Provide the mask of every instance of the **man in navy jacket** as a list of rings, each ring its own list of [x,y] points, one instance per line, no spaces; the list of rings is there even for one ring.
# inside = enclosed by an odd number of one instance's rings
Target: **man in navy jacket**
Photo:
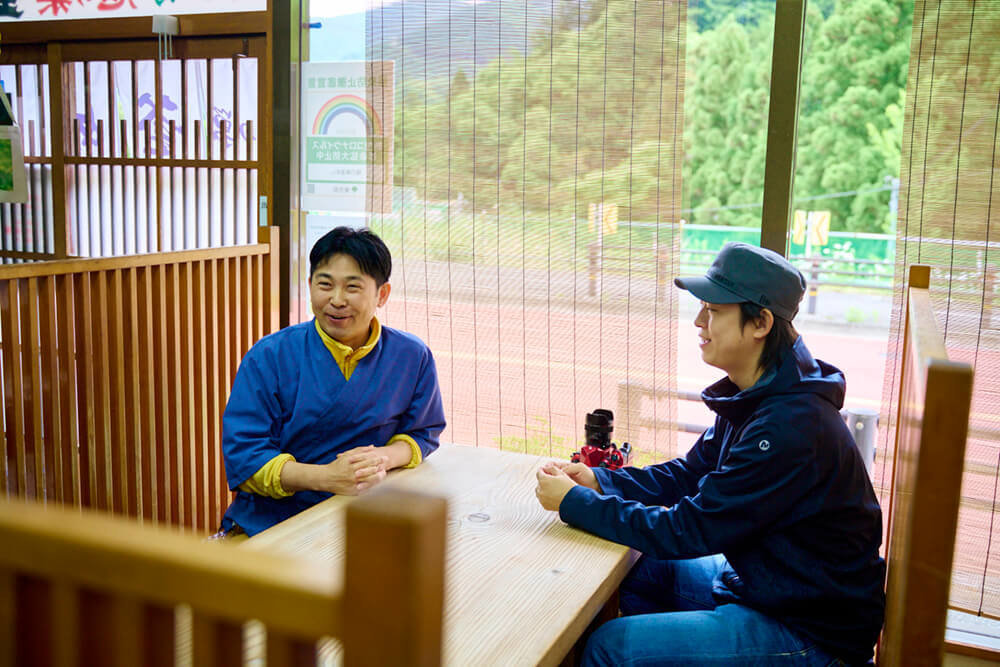
[[[881,513],[861,457],[840,414],[846,387],[842,371],[813,357],[791,324],[806,286],[801,273],[777,253],[746,244],[729,243],[720,252],[704,277],[677,279],[676,284],[702,300],[697,319],[702,359],[728,375],[703,391],[702,398],[717,418],[685,457],[642,468],[592,469],[581,464],[553,463],[538,471],[537,494],[542,505],[570,524],[644,553],[621,587],[622,617],[605,624],[589,639],[584,665],[766,664],[827,665],[869,661],[883,621],[885,564],[878,552],[882,536]]]

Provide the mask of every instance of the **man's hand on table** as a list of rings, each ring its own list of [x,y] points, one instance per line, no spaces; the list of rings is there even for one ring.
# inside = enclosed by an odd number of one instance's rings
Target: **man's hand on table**
[[[389,466],[389,457],[384,452],[385,448],[380,448],[371,445],[355,448],[339,454],[335,460],[323,465],[302,464],[290,460],[282,470],[282,486],[288,491],[309,490],[325,491],[341,495],[357,495],[367,490],[384,480]]]
[[[563,499],[570,489],[579,484],[597,491],[601,491],[592,469],[581,463],[549,462],[537,471],[536,475],[537,481],[536,496],[544,509],[557,512]]]
[[[578,484],[601,493],[601,488],[592,469],[584,463],[575,463],[564,461],[556,461],[551,464],[565,472],[569,478]]]

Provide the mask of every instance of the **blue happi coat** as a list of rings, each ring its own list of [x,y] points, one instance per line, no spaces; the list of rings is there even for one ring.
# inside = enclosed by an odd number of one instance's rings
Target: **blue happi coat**
[[[266,337],[253,346],[240,365],[223,418],[223,449],[228,485],[238,494],[226,513],[221,526],[228,530],[235,522],[251,536],[331,496],[327,492],[299,491],[286,498],[276,499],[237,489],[277,454],[290,453],[299,463],[328,464],[341,452],[370,444],[381,446],[397,433],[412,436],[424,458],[437,448],[445,420],[434,360],[428,347],[414,335],[384,326],[373,350],[359,360],[348,381],[320,337],[313,321],[288,327]]]

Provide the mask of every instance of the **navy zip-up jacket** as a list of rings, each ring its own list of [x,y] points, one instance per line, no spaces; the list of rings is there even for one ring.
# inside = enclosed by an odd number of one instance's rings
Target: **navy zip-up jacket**
[[[561,518],[570,524],[660,559],[685,559],[723,553],[736,574],[715,591],[718,603],[737,602],[764,612],[848,663],[862,663],[870,659],[883,621],[885,564],[878,552],[882,537],[881,511],[853,438],[840,415],[846,384],[841,370],[813,358],[800,337],[782,360],[774,376],[742,392],[726,377],[703,391],[702,399],[716,413],[716,420],[684,457],[644,468],[594,469],[602,493],[577,485],[564,497],[559,509]]]

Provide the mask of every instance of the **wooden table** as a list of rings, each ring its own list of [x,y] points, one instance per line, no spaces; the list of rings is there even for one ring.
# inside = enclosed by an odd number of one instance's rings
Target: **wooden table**
[[[448,665],[558,665],[616,589],[637,556],[632,550],[565,525],[554,512],[543,510],[534,496],[535,472],[547,458],[458,445],[444,445],[415,469],[393,472],[384,483],[445,495],[449,502],[444,633],[444,663]],[[265,549],[330,562],[340,573],[344,556],[344,511],[351,498],[337,495],[245,541],[244,548]]]

